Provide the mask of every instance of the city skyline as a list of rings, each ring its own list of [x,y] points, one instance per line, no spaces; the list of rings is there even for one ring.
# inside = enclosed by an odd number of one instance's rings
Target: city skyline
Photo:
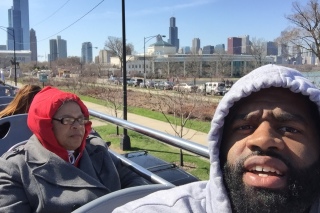
[[[178,36],[180,47],[191,46],[193,38],[200,38],[201,47],[209,45],[215,46],[223,43],[227,49],[227,38],[249,35],[250,39],[254,37],[272,41],[280,35],[281,31],[286,29],[289,23],[283,16],[291,14],[292,1],[281,1],[271,0],[262,4],[254,0],[235,1],[213,0],[175,0],[168,3],[156,0],[151,2],[138,0],[134,2],[126,1],[126,34],[127,42],[133,44],[137,53],[143,53],[144,37],[160,34],[169,38],[170,17],[175,17],[175,23],[179,30]],[[122,37],[121,2],[111,2],[95,0],[89,2],[72,0],[68,1],[29,0],[30,29],[36,30],[39,61],[48,60],[44,55],[49,54],[49,40],[61,35],[68,43],[68,56],[76,56],[81,57],[81,46],[83,42],[90,41],[92,45],[99,48],[93,50],[93,56],[97,56],[107,40],[108,36]],[[6,26],[8,22],[6,14],[8,9],[12,6],[12,0],[1,0],[0,5],[0,26]],[[1,32],[0,37],[0,45],[6,44],[6,32]],[[146,47],[156,42],[155,38],[147,42]],[[305,5],[308,0],[302,0],[300,4]]]

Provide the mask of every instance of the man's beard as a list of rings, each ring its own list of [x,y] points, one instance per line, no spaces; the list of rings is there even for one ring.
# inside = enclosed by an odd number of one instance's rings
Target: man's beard
[[[273,153],[264,154],[256,152],[242,160],[235,166],[231,166],[226,162],[223,168],[224,179],[231,203],[233,212],[242,213],[256,212],[263,213],[267,212],[271,213],[282,212],[305,212],[309,209],[320,193],[320,162],[319,160],[307,168],[298,170],[279,156]],[[287,187],[279,190],[270,189],[247,186],[243,183],[243,175],[244,173],[243,164],[245,160],[254,155],[264,155],[273,156],[283,161],[288,166],[287,181]]]

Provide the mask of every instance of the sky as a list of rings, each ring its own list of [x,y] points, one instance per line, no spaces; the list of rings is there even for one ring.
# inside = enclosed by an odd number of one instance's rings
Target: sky
[[[200,38],[200,46],[223,44],[227,47],[227,38],[247,35],[251,38],[262,39],[266,41],[272,41],[280,36],[281,32],[291,25],[285,16],[293,13],[291,0],[125,0],[125,20],[126,42],[133,44],[136,53],[144,53],[144,38],[159,34],[167,36],[162,40],[167,41],[169,37],[170,18],[175,16],[178,29],[178,37],[180,41],[180,47],[187,46],[192,46],[192,38]],[[67,41],[67,48],[68,56],[81,56],[81,46],[83,42],[91,42],[93,47],[93,56],[98,55],[99,51],[104,48],[109,36],[122,38],[122,0],[29,0],[29,19],[30,27],[36,31],[38,46],[38,61],[45,61],[49,52],[49,39],[56,39],[58,35]],[[0,0],[0,26],[8,27],[8,10],[12,5],[13,0]],[[6,32],[0,30],[0,44],[6,44]],[[146,47],[156,42],[155,38],[146,41]],[[309,0],[296,0],[302,5],[306,5]]]

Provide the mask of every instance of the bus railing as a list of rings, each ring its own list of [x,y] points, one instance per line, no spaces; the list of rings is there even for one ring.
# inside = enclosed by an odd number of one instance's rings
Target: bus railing
[[[171,135],[166,133],[149,128],[141,125],[136,124],[132,122],[111,116],[92,110],[88,109],[91,116],[95,117],[100,119],[111,123],[115,125],[120,126],[126,129],[131,130],[144,135],[160,141],[175,147],[188,151],[206,158],[209,158],[209,152],[208,147],[205,146],[200,144]]]
[[[157,140],[170,145],[190,152],[201,156],[209,159],[209,152],[207,147],[175,136],[162,132],[140,125],[118,118],[101,113],[94,110],[89,109],[90,116],[94,117],[113,124],[136,132]],[[122,155],[116,153],[109,149],[110,153],[112,154],[120,160],[121,160],[123,164],[127,166],[135,172],[141,176],[148,180],[154,184],[162,184],[168,186],[174,186],[173,184],[146,169],[139,165]]]

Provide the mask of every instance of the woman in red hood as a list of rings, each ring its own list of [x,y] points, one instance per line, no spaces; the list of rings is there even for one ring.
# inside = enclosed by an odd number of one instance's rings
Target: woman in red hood
[[[121,165],[121,162],[109,153],[104,141],[100,138],[89,134],[91,130],[91,124],[88,109],[75,94],[64,92],[52,87],[45,87],[34,98],[28,113],[28,126],[34,134],[25,145],[6,153],[0,160],[0,212],[70,212],[82,205],[108,193],[127,187],[148,184],[145,180]]]

